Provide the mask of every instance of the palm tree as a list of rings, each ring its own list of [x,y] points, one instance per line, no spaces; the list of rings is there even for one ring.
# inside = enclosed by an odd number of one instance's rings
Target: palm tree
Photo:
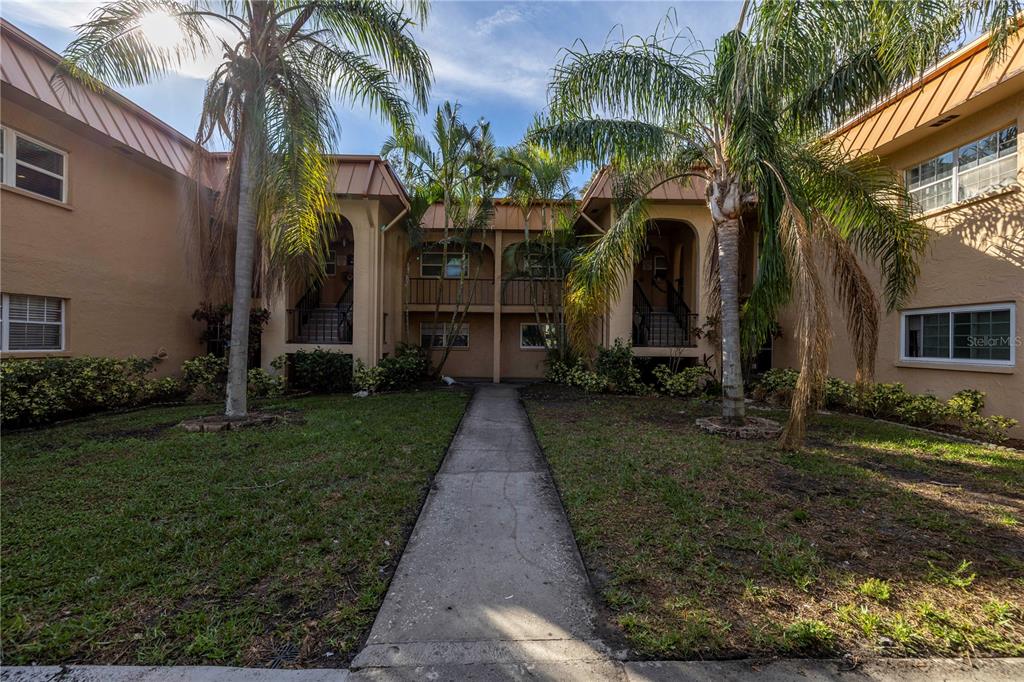
[[[503,158],[507,198],[519,208],[523,219],[524,239],[510,247],[505,256],[506,287],[510,280],[523,279],[528,280],[535,321],[540,331],[550,325],[555,331],[553,348],[549,348],[549,355],[564,359],[571,353],[565,328],[562,286],[575,258],[579,253],[580,241],[574,229],[576,209],[571,203],[575,195],[570,176],[577,165],[563,156],[534,144],[523,143],[506,151]],[[542,232],[536,236],[531,235],[529,223],[536,213]]]
[[[422,241],[423,230],[421,222],[427,211],[409,212],[406,229],[422,249],[441,249],[443,269],[447,268],[450,258],[454,258],[461,268],[456,290],[456,304],[452,314],[450,330],[460,329],[472,302],[476,280],[471,271],[483,253],[479,235],[489,225],[493,212],[493,198],[501,180],[497,161],[498,153],[488,121],[482,120],[470,126],[461,119],[459,104],[446,101],[436,110],[430,139],[409,129],[392,136],[382,145],[381,156],[390,157],[412,188],[414,197],[440,197],[444,219],[442,240],[429,243]],[[434,371],[441,373],[457,334],[444,334],[442,355]],[[440,316],[442,286],[438,286],[434,317],[435,326]],[[467,279],[471,290],[466,289]]]
[[[261,292],[267,297],[285,277],[321,278],[330,233],[324,219],[332,205],[330,153],[337,130],[331,98],[367,106],[400,131],[412,128],[413,114],[399,87],[408,84],[415,106],[424,109],[432,75],[428,57],[412,38],[410,27],[427,19],[428,3],[394,4],[385,1],[269,0],[228,0],[180,2],[173,0],[116,0],[97,9],[66,50],[57,78],[70,77],[96,89],[104,82],[128,86],[152,82],[213,48],[222,55],[207,82],[196,140],[195,187],[210,183],[204,149],[212,141],[225,141],[230,147],[224,177],[216,188],[213,221],[207,213],[204,191],[195,188],[190,214],[202,252],[199,268],[209,292],[233,299],[226,409],[227,417],[245,417],[249,316],[256,273]],[[166,37],[147,34],[148,25],[180,34],[170,45]]]
[[[953,2],[856,3],[843,1],[764,0],[752,8],[745,2],[736,29],[719,38],[713,50],[705,51],[669,31],[647,38],[633,38],[591,53],[584,47],[566,52],[550,85],[550,114],[536,123],[531,138],[578,158],[614,166],[617,173],[616,222],[577,263],[569,278],[570,321],[576,333],[586,333],[586,322],[618,296],[619,282],[629,271],[646,240],[645,194],[660,184],[679,180],[703,187],[714,226],[711,262],[712,315],[720,317],[724,420],[740,422],[745,418],[740,357],[757,349],[768,336],[782,307],[795,302],[801,374],[781,444],[792,448],[802,442],[807,414],[823,394],[830,338],[826,278],[829,274],[855,350],[859,380],[871,380],[877,343],[879,303],[857,256],[876,262],[882,274],[885,301],[890,312],[912,293],[928,232],[914,217],[913,205],[898,177],[875,157],[850,159],[827,133],[936,61],[946,44],[960,36],[965,16]],[[759,269],[751,294],[741,310],[738,294],[738,247],[742,233],[756,230],[759,237]]]

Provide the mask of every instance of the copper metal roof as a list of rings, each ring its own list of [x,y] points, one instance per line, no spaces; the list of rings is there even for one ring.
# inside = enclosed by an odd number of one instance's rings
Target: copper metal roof
[[[50,79],[60,61],[59,55],[6,20],[0,19],[0,82],[3,88],[12,87],[86,125],[106,135],[115,141],[183,175],[188,175],[195,143],[177,130],[121,95],[108,88],[99,93],[70,80],[54,84]],[[361,197],[395,197],[404,205],[408,205],[405,189],[387,162],[374,155],[331,155],[338,167],[334,192],[343,195]],[[214,164],[227,158],[225,154],[212,154]]]
[[[89,126],[105,134],[119,143],[159,162],[182,174],[188,174],[193,142],[178,131],[112,90],[97,92],[74,82],[51,83],[51,77],[61,58],[57,54],[5,20],[0,20],[0,76],[4,88],[13,87]]]

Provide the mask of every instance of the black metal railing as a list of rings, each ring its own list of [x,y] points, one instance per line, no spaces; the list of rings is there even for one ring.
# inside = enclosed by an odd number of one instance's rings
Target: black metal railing
[[[494,305],[494,279],[478,278],[450,279],[446,278],[410,278],[407,296],[407,303],[412,304],[447,305]]]
[[[353,342],[352,304],[341,304],[337,306],[287,310],[288,343],[330,344],[349,344]]]
[[[352,317],[353,306],[351,300],[352,283],[350,281],[333,306],[320,304],[321,290],[319,286],[310,287],[299,300],[295,308],[287,311],[287,335],[289,343],[342,344],[350,344],[353,338]]]
[[[634,280],[633,285],[633,322],[632,326],[633,346],[648,346],[648,338],[650,334],[651,320],[653,313],[653,309],[650,302],[639,283]]]
[[[655,310],[639,284],[634,280],[633,311],[633,345],[639,347],[691,347],[696,345],[694,332],[697,322],[697,315],[691,312],[675,288],[668,283],[669,310]]]
[[[502,305],[515,305],[549,307],[560,305],[564,294],[564,282],[556,279],[508,279],[502,283]]]

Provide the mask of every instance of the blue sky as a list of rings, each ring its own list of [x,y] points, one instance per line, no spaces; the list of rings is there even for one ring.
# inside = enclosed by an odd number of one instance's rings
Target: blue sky
[[[461,102],[466,120],[489,119],[499,144],[508,145],[518,142],[537,111],[545,107],[547,82],[562,50],[581,39],[593,51],[612,37],[652,33],[669,11],[673,9],[679,25],[691,31],[696,39],[711,47],[717,37],[734,26],[739,10],[739,2],[548,2],[434,1],[428,26],[416,31],[417,40],[428,50],[434,67],[435,83],[432,93],[431,110],[447,98]],[[207,63],[200,62],[154,84],[143,87],[120,89],[125,95],[190,137],[195,132]],[[73,26],[84,21],[97,2],[64,2],[57,0],[3,0],[0,14],[55,50],[61,51],[73,36]],[[365,111],[338,109],[341,132],[339,153],[377,153],[389,130]]]

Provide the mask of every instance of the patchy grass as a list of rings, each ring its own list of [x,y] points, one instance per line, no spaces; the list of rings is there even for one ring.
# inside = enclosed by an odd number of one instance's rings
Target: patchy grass
[[[2,465],[2,644],[5,664],[76,662],[160,665],[205,663],[262,666],[343,666],[365,634],[382,599],[394,565],[466,402],[464,393],[427,391],[356,399],[336,396],[274,401],[267,408],[297,409],[306,423],[213,434],[191,434],[172,427],[186,417],[212,411],[210,407],[159,408],[4,436]]]
[[[525,390],[524,399],[588,565],[612,618],[639,656],[688,658],[787,655],[826,656],[842,652],[889,656],[972,655],[1024,656],[1024,529],[1016,521],[1024,517],[1024,455],[955,442],[853,416],[832,415],[815,419],[805,451],[781,452],[769,444],[733,441],[702,433],[693,426],[695,417],[715,413],[716,404],[660,398],[593,397],[542,384]]]

